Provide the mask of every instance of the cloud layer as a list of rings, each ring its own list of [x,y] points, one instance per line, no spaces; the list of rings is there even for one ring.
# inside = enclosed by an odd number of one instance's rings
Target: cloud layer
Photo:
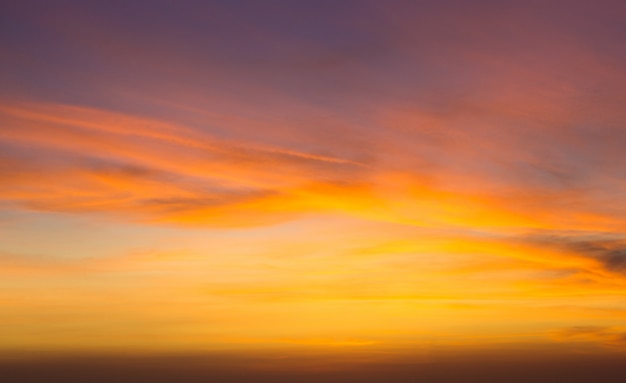
[[[7,307],[5,349],[226,349],[291,344],[308,347],[385,350],[396,353],[431,341],[455,348],[516,344],[622,350],[626,256],[626,111],[626,77],[622,2],[466,2],[452,1],[328,1],[156,2],[148,7],[138,2],[25,2],[3,5],[4,36],[0,45],[7,59],[0,64],[0,287],[0,302]]]

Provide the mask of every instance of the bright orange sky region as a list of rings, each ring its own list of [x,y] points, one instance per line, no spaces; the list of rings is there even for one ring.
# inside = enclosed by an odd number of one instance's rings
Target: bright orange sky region
[[[2,358],[47,354],[161,354],[262,355],[270,367],[293,355],[349,361],[381,361],[500,351],[565,355],[622,355],[626,350],[626,123],[626,5],[620,1],[316,1],[8,1],[2,5],[0,49],[0,351]]]

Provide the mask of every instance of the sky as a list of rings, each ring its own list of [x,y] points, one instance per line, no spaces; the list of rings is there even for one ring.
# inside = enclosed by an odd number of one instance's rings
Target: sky
[[[22,1],[2,2],[0,14],[0,357],[3,363],[51,363],[61,357],[87,355],[120,366],[125,357],[176,366],[192,363],[163,355],[192,355],[193,365],[231,366],[236,371],[301,373],[373,369],[408,374],[412,366],[440,360],[474,367],[503,356],[514,364],[539,354],[562,360],[584,360],[585,366],[626,357],[626,26],[624,1],[298,0]],[[95,371],[94,362],[89,358],[84,371]],[[246,381],[230,375],[225,381]]]

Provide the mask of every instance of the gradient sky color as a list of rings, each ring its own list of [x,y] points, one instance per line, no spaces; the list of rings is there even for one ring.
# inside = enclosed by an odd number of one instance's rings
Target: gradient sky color
[[[207,353],[223,355],[266,355],[275,365],[294,352],[343,360],[372,361],[496,350],[621,356],[626,350],[626,8],[624,1],[398,1],[394,0],[30,1],[3,2],[0,14],[0,352],[3,358],[44,353]]]

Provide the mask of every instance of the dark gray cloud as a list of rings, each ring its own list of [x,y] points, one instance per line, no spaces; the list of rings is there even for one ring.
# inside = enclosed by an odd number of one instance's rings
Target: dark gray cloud
[[[626,273],[626,235],[619,233],[587,233],[565,232],[560,232],[556,233],[543,233],[533,234],[525,237],[524,240],[537,245],[552,247],[571,252],[600,261],[607,270],[620,273]]]

